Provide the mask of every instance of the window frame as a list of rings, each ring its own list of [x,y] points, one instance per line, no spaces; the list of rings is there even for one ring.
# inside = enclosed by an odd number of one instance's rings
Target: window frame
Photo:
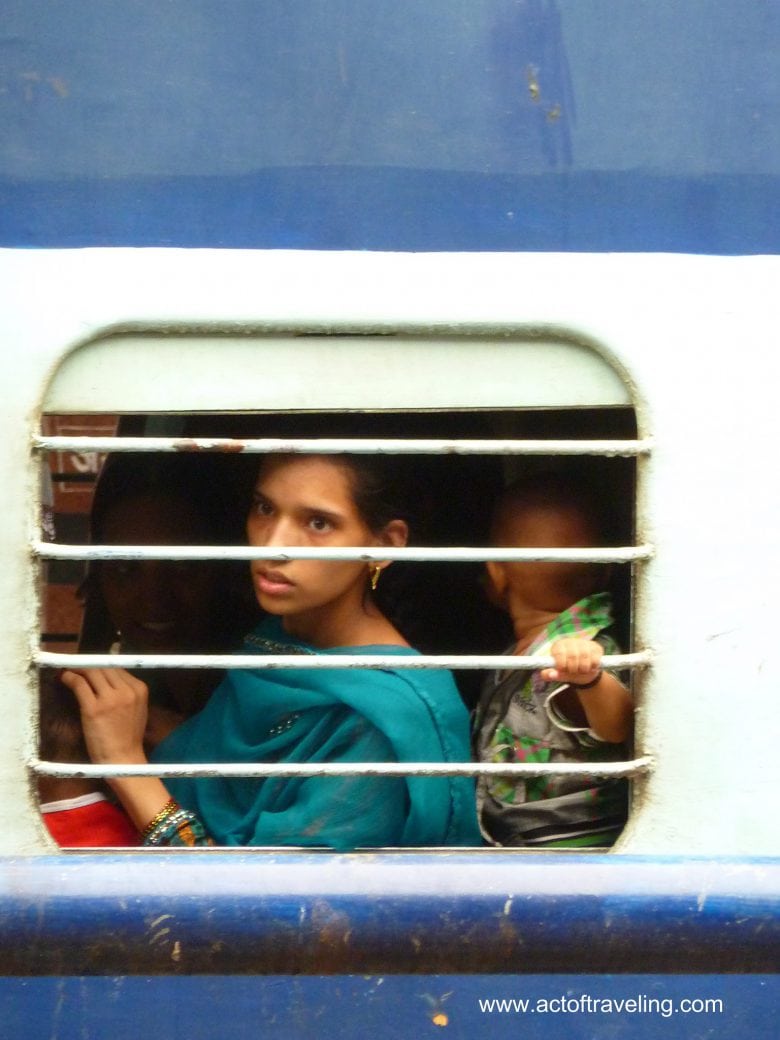
[[[68,437],[39,435],[34,438],[33,449],[41,455],[66,450],[102,452],[158,452],[203,451],[265,455],[279,451],[327,454],[341,452],[392,452],[400,454],[449,453],[516,456],[602,455],[642,458],[649,454],[653,445],[649,438],[601,440],[455,440],[358,438],[329,438],[285,440],[271,438],[235,439],[156,437]],[[347,776],[494,776],[524,778],[558,775],[637,778],[652,768],[652,758],[640,753],[629,759],[600,763],[370,763],[328,764],[211,763],[123,766],[59,763],[33,758],[28,763],[32,773],[39,776],[96,778],[137,776],[246,777]],[[33,655],[36,667],[215,668],[333,668],[367,667],[532,670],[553,665],[550,657],[493,655],[425,655],[391,660],[384,655],[340,655],[335,659],[286,655],[99,654],[48,652],[39,647]],[[419,547],[398,549],[363,547],[318,550],[281,547],[271,559],[430,560],[453,562],[483,562],[487,560],[599,562],[633,564],[651,559],[653,551],[649,543],[607,548],[490,549],[473,547]],[[66,545],[38,540],[31,547],[38,560],[207,560],[250,560],[269,553],[253,546],[198,546]],[[652,663],[652,653],[646,649],[604,657],[605,668],[640,670]]]

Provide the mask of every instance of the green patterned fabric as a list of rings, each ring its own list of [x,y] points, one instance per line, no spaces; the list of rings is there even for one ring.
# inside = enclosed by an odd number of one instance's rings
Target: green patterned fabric
[[[612,844],[626,816],[626,782],[560,776],[521,779],[495,777],[481,778],[478,784],[478,808],[483,835],[494,844],[555,847],[563,845]],[[475,750],[478,761],[531,763],[596,762],[619,759],[625,755],[624,746],[605,743],[585,727],[575,726],[555,706],[556,695],[566,687],[560,683],[546,683],[539,672],[512,671],[487,677],[475,717]],[[611,601],[607,593],[596,593],[578,602],[555,618],[524,652],[530,656],[550,656],[552,644],[562,638],[581,637],[598,641],[608,655],[620,652],[608,630],[612,624]]]

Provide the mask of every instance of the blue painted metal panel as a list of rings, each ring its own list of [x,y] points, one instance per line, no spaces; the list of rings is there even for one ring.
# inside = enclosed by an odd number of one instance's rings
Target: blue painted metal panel
[[[518,1038],[537,1040],[564,1037],[568,1040],[698,1040],[768,1040],[775,1036],[780,976],[666,976],[652,975],[608,976],[587,974],[552,976],[336,976],[322,979],[291,976],[228,978],[41,978],[0,980],[4,1035],[33,1040],[136,1040],[144,1036],[178,1040],[254,1040],[267,1034],[291,1040],[365,1040],[366,1036],[402,1040],[439,1036],[452,1040]]]
[[[661,0],[645,5],[612,0],[399,0],[391,5],[366,4],[363,0],[230,0],[139,0],[134,2],[6,0],[0,32],[0,110],[5,128],[0,153],[0,244],[26,246],[143,245],[484,250],[667,250],[728,253],[777,252],[780,244],[780,6],[751,0]]]
[[[0,245],[67,247],[110,245],[255,248],[374,249],[397,251],[668,251],[730,255],[780,252],[780,179],[742,176],[688,179],[634,174],[554,174],[529,178],[461,173],[330,167],[277,170],[246,177],[81,179],[58,182],[0,182]]]
[[[658,859],[577,854],[512,856],[500,852],[341,856],[330,854],[190,853],[186,855],[74,855],[0,862],[0,971],[6,974],[290,973],[660,971],[775,971],[780,947],[780,860],[724,860]]]

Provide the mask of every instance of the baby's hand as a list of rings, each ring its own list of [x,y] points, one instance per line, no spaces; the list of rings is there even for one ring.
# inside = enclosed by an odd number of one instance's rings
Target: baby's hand
[[[603,648],[598,642],[581,637],[568,637],[558,640],[552,644],[550,652],[555,662],[555,667],[543,669],[541,673],[543,679],[548,682],[555,681],[582,685],[590,683],[597,679],[601,672],[601,659],[603,655]]]

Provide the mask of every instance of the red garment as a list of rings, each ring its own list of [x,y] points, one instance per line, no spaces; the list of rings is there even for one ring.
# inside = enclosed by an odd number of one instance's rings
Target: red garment
[[[76,804],[68,805],[68,801],[75,803],[83,803],[85,799],[74,799],[43,806],[42,816],[50,834],[61,847],[103,847],[136,846],[140,844],[139,834],[122,809],[98,795],[95,800],[91,800],[86,804]]]

